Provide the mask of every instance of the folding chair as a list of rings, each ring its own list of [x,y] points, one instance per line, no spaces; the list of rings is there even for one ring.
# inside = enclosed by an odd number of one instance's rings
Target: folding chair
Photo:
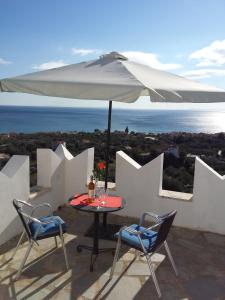
[[[38,245],[38,241],[47,238],[54,237],[56,245],[58,248],[57,240],[56,236],[59,236],[61,240],[67,269],[69,268],[68,260],[64,240],[63,234],[67,231],[67,226],[65,222],[58,216],[54,216],[52,209],[50,204],[46,203],[41,204],[36,206],[32,206],[32,205],[22,200],[14,199],[13,204],[20,218],[24,228],[24,230],[18,242],[13,254],[12,258],[14,257],[20,245],[25,234],[26,234],[29,242],[29,245],[22,261],[21,262],[20,266],[15,278],[17,281],[22,272],[27,259],[34,243]],[[50,214],[44,217],[36,218],[35,219],[34,214],[38,208],[48,207]],[[27,209],[31,211],[30,215],[27,211]],[[24,208],[25,207],[27,208],[25,213]]]
[[[116,235],[118,239],[116,250],[112,267],[110,275],[110,279],[112,278],[114,273],[116,262],[117,262],[121,245],[121,241],[123,242],[132,248],[142,252],[146,258],[157,292],[159,299],[161,296],[161,292],[159,286],[151,260],[151,256],[164,245],[168,256],[177,277],[178,276],[178,272],[174,261],[167,242],[166,240],[177,211],[171,211],[170,213],[166,214],[160,216],[150,212],[145,212],[142,216],[140,220],[140,225],[134,224],[127,226],[122,227]],[[146,216],[150,217],[154,220],[155,224],[149,228],[143,227]]]

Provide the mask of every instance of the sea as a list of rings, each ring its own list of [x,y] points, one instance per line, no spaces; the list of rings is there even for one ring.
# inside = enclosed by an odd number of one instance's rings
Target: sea
[[[45,107],[11,106],[0,106],[0,133],[11,133],[9,132],[22,133],[49,132],[59,131],[64,132],[80,131],[87,132],[92,132],[96,129],[103,130],[107,128],[107,122],[108,110],[100,108],[79,108]],[[118,130],[123,132],[127,126],[129,131],[151,133],[180,132],[192,132],[197,133],[201,132],[208,133],[225,132],[225,111],[193,110],[155,110],[113,109],[112,114],[112,131]]]

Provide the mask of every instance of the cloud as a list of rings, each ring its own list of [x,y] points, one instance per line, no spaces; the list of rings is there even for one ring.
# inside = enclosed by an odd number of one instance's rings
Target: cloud
[[[7,65],[13,63],[2,58],[0,58],[0,64]]]
[[[96,49],[92,49],[76,48],[72,48],[72,54],[75,55],[86,56],[92,54],[102,54],[103,52],[102,50]]]
[[[182,67],[180,64],[164,63],[160,62],[157,55],[153,53],[150,53],[138,51],[122,51],[124,52],[119,52],[128,58],[139,63],[140,63],[162,70],[171,70],[178,69]],[[88,55],[94,54],[98,55],[102,54],[107,52],[100,49],[91,49],[77,48],[73,48],[72,51],[73,55],[87,56]],[[107,51],[108,53],[111,51]]]
[[[194,59],[199,61],[196,66],[200,67],[213,66],[222,66],[225,62],[225,40],[217,40],[213,42],[208,46],[198,50],[190,54],[189,57],[190,59]]]
[[[129,59],[136,62],[147,65],[154,68],[162,70],[171,70],[178,69],[182,67],[182,65],[173,63],[161,63],[158,58],[158,55],[154,54],[155,53],[150,53],[138,51],[126,51],[121,53]]]
[[[67,65],[63,60],[59,60],[57,61],[51,61],[37,65],[34,65],[32,68],[36,70],[45,70],[55,68],[61,67]]]
[[[219,77],[220,76],[225,76],[225,69],[197,69],[199,70],[194,70],[186,71],[180,75],[190,79],[198,79],[209,78],[215,76]]]

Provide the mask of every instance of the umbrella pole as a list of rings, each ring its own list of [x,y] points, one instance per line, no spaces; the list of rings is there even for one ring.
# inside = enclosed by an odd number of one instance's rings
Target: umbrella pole
[[[112,101],[109,101],[108,118],[108,125],[107,136],[106,153],[106,161],[105,178],[105,190],[107,190],[108,183],[108,179],[109,163],[109,156],[110,144],[111,128],[111,119],[112,105]]]

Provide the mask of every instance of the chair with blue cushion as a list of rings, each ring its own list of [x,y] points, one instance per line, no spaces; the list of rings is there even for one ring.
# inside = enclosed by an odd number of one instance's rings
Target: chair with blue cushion
[[[64,254],[67,270],[69,267],[66,250],[64,242],[64,238],[63,234],[67,231],[67,226],[65,222],[58,216],[54,216],[50,204],[46,203],[41,204],[36,206],[32,206],[32,205],[22,200],[14,199],[13,204],[19,216],[24,228],[24,230],[18,242],[14,252],[12,258],[15,256],[16,252],[20,245],[25,234],[26,234],[29,242],[29,245],[20,266],[15,279],[18,279],[23,270],[25,264],[34,243],[38,245],[38,241],[47,238],[54,237],[56,245],[56,249],[58,247],[57,240],[57,236],[60,237]],[[47,216],[38,218],[34,217],[34,215],[38,209],[42,208],[46,207],[51,211]]]
[[[177,211],[173,211],[171,212],[160,216],[150,212],[147,212],[143,214],[140,220],[140,225],[134,224],[130,226],[123,226],[120,230],[116,235],[118,239],[116,250],[112,267],[110,275],[110,279],[112,278],[118,258],[121,245],[121,241],[126,244],[130,247],[142,252],[146,258],[149,268],[151,274],[158,294],[159,298],[161,297],[161,292],[159,286],[151,260],[151,256],[159,249],[163,246],[165,247],[168,256],[176,275],[178,275],[178,272],[167,242],[166,240],[174,219]],[[154,221],[154,225],[147,228],[143,226],[145,221],[146,216],[151,217]]]

